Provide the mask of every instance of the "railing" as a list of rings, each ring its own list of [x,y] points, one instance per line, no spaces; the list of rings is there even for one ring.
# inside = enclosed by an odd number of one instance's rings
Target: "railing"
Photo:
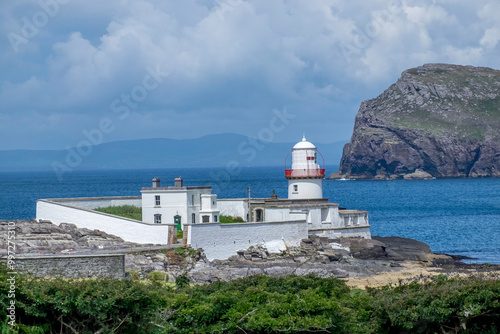
[[[291,169],[286,169],[285,172],[285,176],[286,178],[290,177],[294,178],[295,177],[299,178],[301,177],[305,178],[310,177],[324,177],[325,175],[325,169],[305,169],[301,170]]]

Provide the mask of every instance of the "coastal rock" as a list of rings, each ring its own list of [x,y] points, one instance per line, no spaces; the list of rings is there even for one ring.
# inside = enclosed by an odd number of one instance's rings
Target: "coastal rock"
[[[399,79],[377,98],[362,102],[356,118],[351,142],[345,145],[338,172],[331,174],[329,178],[366,179],[381,180],[403,178],[412,179],[452,177],[500,177],[500,81],[500,71],[482,67],[463,66],[443,64],[428,64],[404,71]]]
[[[385,245],[385,249],[389,260],[394,260],[403,261],[403,260],[429,262],[429,255],[433,254],[430,248],[427,244],[413,239],[398,237],[383,237],[373,236],[372,239],[373,241],[377,241]]]
[[[6,221],[0,221],[0,255],[6,254],[8,242],[7,235],[7,231],[14,231],[15,235],[16,253],[21,254],[42,252],[45,254],[61,252],[68,252],[80,250],[93,250],[101,248],[121,247],[140,246],[137,244],[126,242],[117,236],[111,235],[99,230],[79,229],[73,224],[67,224],[63,223],[58,226],[49,221],[23,220],[17,220],[10,223]]]

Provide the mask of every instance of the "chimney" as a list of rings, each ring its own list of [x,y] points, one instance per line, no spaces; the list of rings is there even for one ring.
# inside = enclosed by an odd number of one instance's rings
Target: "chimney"
[[[161,179],[160,181],[160,179],[155,177],[152,181],[152,187],[155,188],[159,188],[160,186]]]
[[[278,195],[275,193],[275,189],[273,189],[273,193],[271,195],[271,199],[276,200],[278,199]]]
[[[183,186],[183,181],[181,177],[178,177],[174,179],[174,184],[176,188],[184,187]]]

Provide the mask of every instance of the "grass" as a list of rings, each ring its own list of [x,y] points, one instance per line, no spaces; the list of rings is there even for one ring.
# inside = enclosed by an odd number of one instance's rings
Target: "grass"
[[[113,206],[96,208],[95,211],[114,215],[118,216],[132,219],[142,221],[142,209],[143,208],[130,205],[125,205],[121,206]]]

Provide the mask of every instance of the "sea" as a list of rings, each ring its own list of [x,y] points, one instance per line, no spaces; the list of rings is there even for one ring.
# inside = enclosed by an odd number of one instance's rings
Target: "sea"
[[[349,209],[368,210],[372,235],[407,237],[427,243],[434,252],[467,256],[475,259],[465,262],[500,264],[500,179],[436,179],[426,180],[363,181],[359,180],[323,180],[323,195],[332,202]],[[280,198],[287,198],[287,181],[284,177],[284,167],[246,167],[232,166],[232,168],[203,168],[75,171],[64,173],[60,180],[54,172],[10,172],[0,173],[0,220],[32,219],[36,216],[36,199],[52,198],[114,196],[139,196],[142,187],[150,187],[153,177],[161,178],[162,185],[173,185],[174,178],[181,176],[185,185],[210,185],[219,198],[247,198],[250,190],[250,196],[256,198],[269,197],[274,190]],[[337,171],[337,166],[327,166],[327,173]]]

